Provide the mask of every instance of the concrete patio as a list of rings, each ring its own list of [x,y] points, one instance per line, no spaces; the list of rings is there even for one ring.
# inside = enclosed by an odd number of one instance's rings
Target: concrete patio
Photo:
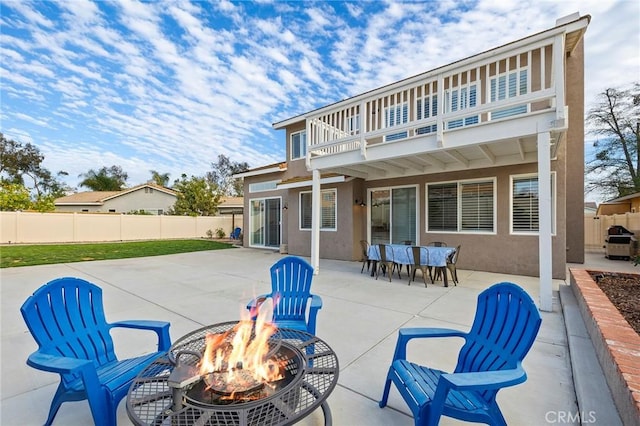
[[[24,360],[37,348],[21,317],[19,309],[24,300],[41,285],[57,277],[74,276],[89,280],[102,287],[108,320],[153,319],[169,321],[173,340],[205,325],[238,319],[245,303],[255,295],[270,290],[268,268],[283,255],[269,251],[235,248],[155,257],[1,269],[1,366],[1,425],[43,425],[59,376],[30,369]],[[425,288],[420,279],[408,287],[405,270],[402,279],[376,279],[360,272],[360,262],[321,260],[321,273],[314,278],[313,292],[322,297],[324,305],[318,316],[317,335],[328,343],[338,355],[340,366],[339,383],[328,399],[335,425],[413,425],[413,419],[396,390],[392,388],[388,407],[381,409],[377,405],[395,345],[398,329],[402,327],[429,326],[469,329],[474,316],[477,294],[495,282],[511,281],[521,285],[537,302],[538,298],[538,278],[459,270],[460,285],[444,289],[440,281]],[[524,364],[529,377],[524,384],[500,391],[498,400],[508,423],[516,425],[537,425],[555,423],[577,423],[578,407],[564,319],[557,290],[566,283],[557,279],[554,283],[554,311],[542,313],[543,323],[535,343]],[[409,345],[409,359],[447,370],[454,368],[461,339],[433,339]],[[156,337],[151,333],[118,330],[114,337],[119,356],[138,354],[153,347]],[[87,401],[63,403],[54,423],[58,425],[90,425],[92,421]],[[589,257],[610,269],[628,268],[629,262],[610,263],[599,255]],[[323,425],[322,410],[317,410],[301,423],[307,425]],[[119,407],[118,425],[130,425],[123,400]],[[461,424],[448,418],[442,418],[441,424]],[[595,263],[576,267],[601,267]]]

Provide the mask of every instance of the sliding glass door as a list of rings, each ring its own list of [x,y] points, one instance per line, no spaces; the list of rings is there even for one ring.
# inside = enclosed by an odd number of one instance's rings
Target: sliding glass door
[[[250,203],[250,245],[255,246],[262,247],[279,248],[281,239],[281,198],[269,198],[267,199],[253,199]]]
[[[370,189],[369,205],[370,229],[370,238],[371,244],[389,243],[402,244],[409,240],[413,244],[417,244],[417,219],[418,215],[417,208],[417,189],[414,185],[409,187]]]

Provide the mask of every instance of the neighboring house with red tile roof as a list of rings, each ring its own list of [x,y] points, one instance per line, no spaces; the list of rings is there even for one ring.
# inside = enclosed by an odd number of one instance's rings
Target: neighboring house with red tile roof
[[[143,211],[156,215],[166,214],[168,210],[172,208],[177,198],[177,193],[171,189],[152,183],[147,183],[119,191],[96,191],[82,192],[59,198],[54,201],[57,212],[88,212],[111,213],[127,213]]]

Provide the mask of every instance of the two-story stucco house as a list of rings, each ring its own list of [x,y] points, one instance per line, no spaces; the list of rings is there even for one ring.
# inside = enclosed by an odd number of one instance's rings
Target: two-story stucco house
[[[143,211],[150,214],[159,215],[165,214],[174,205],[177,198],[177,193],[171,189],[152,183],[147,183],[119,191],[92,191],[82,192],[59,198],[53,201],[57,212],[93,212],[116,213],[126,213]]]
[[[365,93],[272,124],[274,128],[286,131],[286,162],[256,168],[236,176],[244,179],[245,211],[245,246],[275,248],[287,243],[289,254],[308,256],[318,272],[320,258],[350,260],[361,259],[360,239],[372,244],[385,243],[445,241],[450,246],[462,245],[458,268],[537,276],[541,279],[541,306],[550,311],[552,278],[564,278],[566,262],[584,262],[583,202],[584,154],[584,56],[583,37],[591,17],[575,14],[558,20],[555,26],[539,33]]]

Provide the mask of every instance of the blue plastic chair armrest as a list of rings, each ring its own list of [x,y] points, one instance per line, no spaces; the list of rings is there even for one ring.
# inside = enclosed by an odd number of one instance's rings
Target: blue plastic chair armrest
[[[322,308],[323,303],[321,297],[316,295],[311,295],[311,303],[310,308],[313,309],[317,310],[321,308]]]
[[[32,367],[40,370],[62,374],[77,373],[81,370],[87,367],[94,369],[93,361],[90,360],[64,357],[57,355],[51,355],[36,351],[29,356],[27,360],[27,364]]]
[[[318,311],[322,308],[322,300],[320,296],[315,295],[311,295],[311,302],[309,312],[309,317],[308,322],[307,329],[309,333],[315,335],[316,331],[316,319]]]
[[[455,337],[466,337],[467,333],[459,330],[444,328],[419,328],[400,328],[396,348],[394,354],[393,361],[400,359],[406,359],[406,348],[409,341],[415,338],[432,338]]]
[[[248,302],[246,308],[250,311],[252,320],[256,320],[257,316],[257,305],[266,299],[266,298],[271,297],[271,294],[263,294],[256,297]]]
[[[465,373],[443,374],[440,379],[445,381],[451,389],[462,390],[480,389],[479,390],[497,389],[516,385],[525,382],[527,378],[526,371],[519,365],[514,369],[494,371],[472,372]]]
[[[111,327],[115,327],[135,329],[148,330],[155,331],[158,336],[158,350],[164,352],[169,350],[171,343],[169,332],[170,323],[162,321],[144,320],[126,320],[124,321],[119,321],[111,324]]]

